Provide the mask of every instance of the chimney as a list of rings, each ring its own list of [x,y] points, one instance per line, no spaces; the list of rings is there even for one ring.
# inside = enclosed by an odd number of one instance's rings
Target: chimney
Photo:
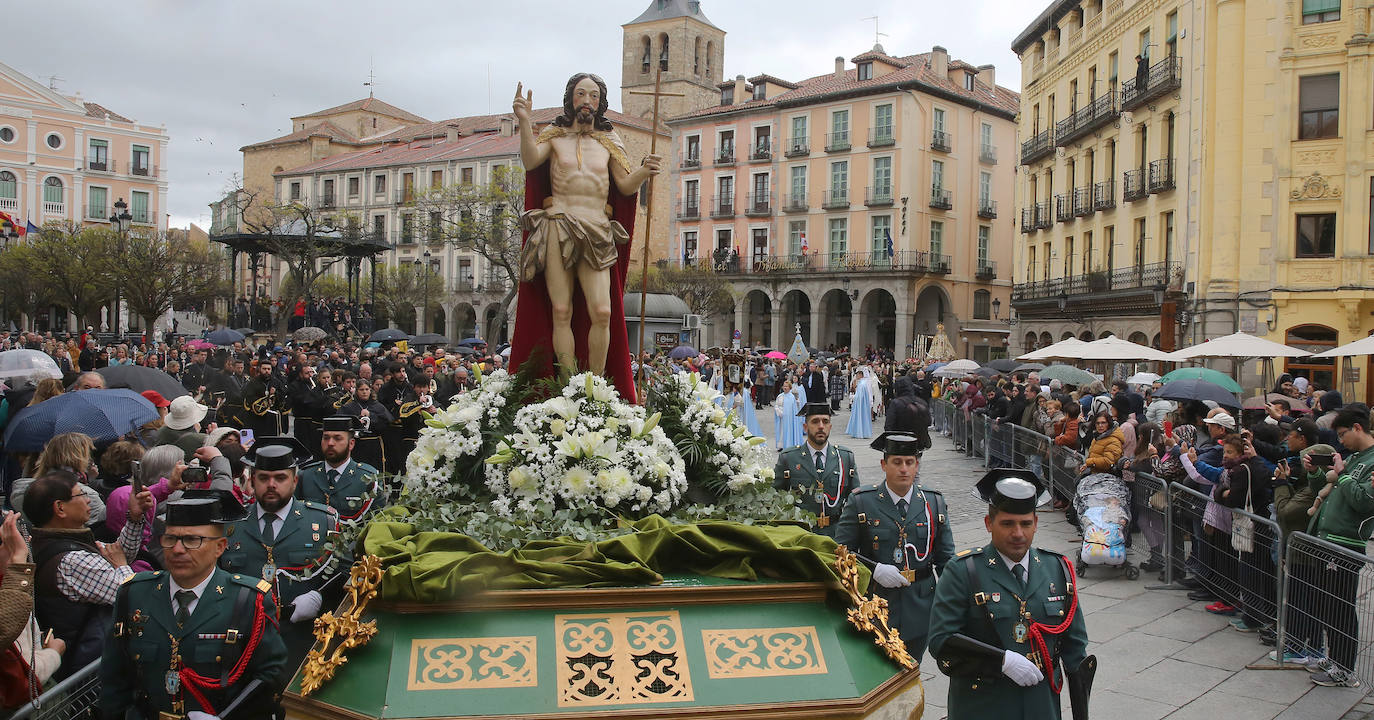
[[[446,141],[451,143],[458,141],[460,133],[458,127],[452,125],[446,126]]]
[[[978,79],[992,89],[996,89],[995,74],[995,67],[991,64],[978,66]]]
[[[841,79],[844,77],[845,69],[845,59],[841,56],[837,56],[835,59],[835,79]]]
[[[511,137],[514,133],[514,119],[510,116],[502,116],[499,123],[499,135],[502,137]]]
[[[739,105],[752,99],[747,90],[747,83],[745,75],[741,74],[736,77],[733,88],[733,104]]]
[[[932,72],[935,76],[943,78],[948,74],[948,53],[946,49],[938,45],[933,47],[930,57],[930,64]]]
[[[690,14],[695,15],[700,15],[700,4],[699,0],[689,0],[688,5],[689,10]]]

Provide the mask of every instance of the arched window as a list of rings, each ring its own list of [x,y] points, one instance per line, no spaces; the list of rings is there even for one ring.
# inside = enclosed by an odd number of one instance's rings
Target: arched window
[[[1083,331],[1079,337],[1080,340],[1086,342],[1091,342],[1096,339],[1091,331]]]
[[[13,199],[17,198],[17,178],[12,172],[6,171],[0,171],[0,198]]]
[[[1046,331],[1041,333],[1039,343],[1040,347],[1046,347],[1054,343],[1053,337],[1050,333]]]
[[[44,202],[55,203],[60,203],[64,202],[63,183],[58,177],[47,177],[44,182]]]
[[[650,69],[650,65],[652,57],[651,40],[647,35],[642,37],[642,49],[641,72],[648,73]]]
[[[706,46],[705,69],[704,75],[709,78],[713,77],[712,72],[712,65],[714,54],[714,45],[713,41],[707,41]]]
[[[1028,332],[1025,337],[1025,342],[1024,347],[1026,351],[1031,351],[1037,349],[1037,335],[1033,332]]]
[[[699,76],[701,73],[701,62],[702,42],[699,36],[695,40],[694,49],[693,73]]]
[[[1127,338],[1130,342],[1141,345],[1149,345],[1149,338],[1142,332],[1137,331],[1133,333]]]
[[[1337,380],[1335,358],[1325,358],[1306,357],[1286,359],[1284,370],[1296,377],[1306,377],[1315,386],[1327,389],[1335,389]],[[1310,324],[1293,327],[1286,332],[1284,341],[1286,345],[1308,351],[1315,354],[1329,350],[1338,345],[1338,333],[1335,329],[1322,325]]]
[[[1071,339],[1076,336],[1071,332],[1064,332],[1061,337],[1061,341]]]
[[[669,42],[667,34],[660,34],[659,39],[660,48],[659,57],[659,69],[664,72],[668,71],[669,67]]]

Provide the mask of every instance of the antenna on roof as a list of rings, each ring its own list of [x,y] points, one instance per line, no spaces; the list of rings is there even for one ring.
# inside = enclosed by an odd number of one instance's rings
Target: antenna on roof
[[[375,76],[373,70],[373,61],[371,55],[369,58],[369,72],[368,81],[362,84],[369,88],[369,98],[373,98],[373,88],[375,88]]]
[[[55,74],[48,76],[48,86],[51,91],[58,92],[57,82],[64,81],[66,80]]]
[[[874,21],[875,25],[874,29],[875,33],[875,49],[881,49],[881,39],[879,38],[889,36],[888,34],[879,32],[879,25],[880,19],[878,15],[862,19],[865,21],[870,20]]]

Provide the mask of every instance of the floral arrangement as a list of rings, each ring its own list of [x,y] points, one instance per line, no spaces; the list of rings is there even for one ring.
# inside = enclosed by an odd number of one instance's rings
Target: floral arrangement
[[[721,490],[738,490],[761,483],[771,483],[774,475],[765,438],[752,436],[737,415],[722,409],[722,395],[703,381],[698,373],[678,373],[666,377],[655,393],[657,404],[679,406],[678,419],[682,428],[675,435],[678,439],[678,447],[693,470],[692,476],[720,494]]]

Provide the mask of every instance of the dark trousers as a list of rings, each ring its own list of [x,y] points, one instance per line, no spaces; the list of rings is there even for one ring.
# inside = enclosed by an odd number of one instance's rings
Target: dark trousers
[[[1317,625],[1326,631],[1328,658],[1342,668],[1352,671],[1355,667],[1359,629],[1356,600],[1362,563],[1321,548],[1314,548],[1313,553],[1317,561],[1317,578],[1309,591],[1316,596],[1314,607]]]
[[[1274,541],[1271,530],[1268,526],[1257,523],[1255,527],[1254,552],[1238,553],[1239,575],[1241,587],[1242,617],[1251,627],[1274,624],[1277,616],[1277,595],[1276,570],[1272,552]]]

